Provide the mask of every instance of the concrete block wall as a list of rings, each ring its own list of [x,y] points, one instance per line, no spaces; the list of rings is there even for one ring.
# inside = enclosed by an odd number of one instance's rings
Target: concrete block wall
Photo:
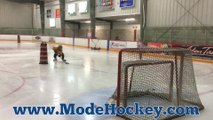
[[[147,27],[145,31],[145,40],[148,41],[164,42],[198,44],[213,44],[213,16],[211,11],[213,4],[213,0],[202,0],[196,4],[196,0],[177,0],[188,9],[189,9],[195,4],[194,8],[189,11],[196,18],[194,18],[181,7],[175,0],[148,0]],[[22,4],[14,2],[10,2],[5,0],[0,0],[0,34],[41,34],[40,17],[40,13],[39,6],[34,5],[30,4]],[[137,24],[120,23],[115,23],[113,27],[112,34],[112,39],[114,39],[118,36],[120,40],[134,40],[134,26],[137,26],[137,40],[139,39],[140,29],[139,31],[140,26]],[[87,37],[88,28],[89,28],[88,24],[82,24],[79,32],[77,29],[77,25],[66,25],[66,36],[73,36],[75,33],[75,37]],[[116,7],[114,11],[108,11],[102,12],[98,11],[98,17],[105,17],[110,16],[110,13],[115,12],[117,9],[116,16],[122,15],[127,13],[131,14],[132,13],[139,14],[139,8],[141,7],[136,4],[135,10],[131,11],[128,7],[124,13],[120,12],[119,6]],[[45,35],[50,36],[60,36],[61,32],[60,25],[60,18],[57,18],[55,28],[50,28],[48,19],[46,17],[46,23]],[[109,24],[97,24],[96,31],[96,37],[103,39],[109,39],[110,30],[109,28]],[[45,13],[47,9],[52,9],[53,15],[54,15],[55,9],[60,7],[58,2],[56,2],[46,4]],[[183,15],[185,16],[174,25],[173,24]],[[77,0],[67,0],[67,2],[71,3]],[[118,6],[118,0],[115,0]],[[105,16],[104,13],[108,13]],[[70,15],[70,21],[72,18]],[[198,20],[194,19],[197,18]]]
[[[146,41],[167,42],[179,43],[196,44],[213,44],[213,28],[213,16],[211,10],[212,12],[213,1],[211,0],[148,0],[147,21],[147,27],[145,33]],[[158,37],[162,36],[160,39]]]
[[[116,9],[110,12],[109,10],[107,13],[107,11],[100,13],[102,14],[97,14],[97,17],[103,17],[109,16],[112,14],[118,16],[126,14],[130,15],[131,14],[140,14],[140,5],[137,3],[140,3],[140,0],[136,0],[135,7],[130,8],[126,8],[122,9],[119,7],[119,0],[115,0],[116,8]],[[112,36],[112,38],[116,38],[118,35],[121,40],[133,40],[133,34],[132,25],[125,25],[125,22],[124,24],[116,25],[116,23],[113,27]],[[76,27],[78,26],[68,25],[66,25],[66,36],[73,36],[75,32],[75,36],[78,37],[83,37],[83,38],[87,37],[87,33],[89,28],[89,24],[81,24],[81,28],[79,31]],[[97,23],[96,28],[96,37],[100,38],[101,39],[109,39],[110,31],[110,26],[108,23],[104,23],[102,24]],[[45,35],[56,36],[60,36],[60,20],[58,17],[56,20],[56,27],[52,28],[49,27],[49,21],[45,14],[45,27],[46,27],[45,31]],[[40,10],[39,6],[34,6],[34,28],[41,28],[40,25]],[[82,14],[77,13],[77,15],[71,15],[71,16],[66,12],[66,16],[66,20],[74,20],[89,19],[88,14],[89,16],[89,10],[88,13]],[[59,8],[59,2],[58,1],[54,2],[51,2],[45,5],[45,13],[47,9],[51,9],[52,13],[53,18],[55,14],[55,9]],[[67,5],[73,3],[78,4],[79,0],[67,0],[66,3],[66,10],[67,12]],[[89,9],[89,0],[85,0],[88,1],[88,11]],[[137,32],[137,37],[139,37],[139,32]],[[122,35],[119,34],[122,33]]]
[[[33,8],[32,4],[21,4],[16,2],[12,2],[7,0],[0,0],[0,34],[31,34],[32,30],[32,24],[33,26],[32,19],[33,11],[32,6]]]
[[[147,28],[145,32],[145,41],[162,42],[175,43],[192,44],[213,44],[213,35],[212,28],[207,30],[206,28],[198,27],[176,27],[171,29],[164,27],[165,28],[159,27],[155,27],[157,28]]]

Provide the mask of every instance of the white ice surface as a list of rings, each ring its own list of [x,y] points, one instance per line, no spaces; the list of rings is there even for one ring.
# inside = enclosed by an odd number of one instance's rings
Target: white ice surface
[[[37,106],[54,105],[58,106],[59,103],[67,103],[84,93],[97,90],[104,88],[111,88],[116,87],[117,71],[117,53],[110,53],[103,51],[92,51],[90,50],[64,46],[65,59],[71,64],[64,64],[59,58],[57,63],[53,63],[53,53],[51,49],[52,45],[48,45],[49,59],[49,65],[39,65],[40,44],[36,43],[23,43],[19,44],[11,42],[1,42],[0,47],[0,120],[70,120],[70,118],[66,116],[45,116],[41,115],[35,116],[31,116],[27,115],[23,116],[16,116],[13,111],[12,106],[24,106],[28,105]],[[183,119],[192,120],[209,120],[213,118],[213,65],[202,63],[194,63],[195,72],[198,89],[202,102],[205,106],[205,110],[201,112],[201,115],[196,117],[183,117],[177,119],[179,120],[185,120]],[[95,120],[93,117],[85,117],[84,120]],[[116,118],[107,118],[107,120],[113,120]]]

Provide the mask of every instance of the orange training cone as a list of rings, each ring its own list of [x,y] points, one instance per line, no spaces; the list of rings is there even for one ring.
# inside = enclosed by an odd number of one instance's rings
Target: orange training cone
[[[48,56],[47,47],[47,43],[46,42],[42,42],[41,44],[40,53],[40,63],[38,64],[48,64]]]

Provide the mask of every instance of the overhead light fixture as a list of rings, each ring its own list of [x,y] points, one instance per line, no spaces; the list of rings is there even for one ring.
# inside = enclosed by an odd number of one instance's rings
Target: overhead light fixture
[[[131,22],[135,21],[135,18],[127,18],[123,20],[127,22]]]
[[[127,22],[133,22],[137,19],[133,18],[127,18],[125,19],[119,19],[116,21]]]
[[[91,23],[91,21],[85,21],[82,23]]]

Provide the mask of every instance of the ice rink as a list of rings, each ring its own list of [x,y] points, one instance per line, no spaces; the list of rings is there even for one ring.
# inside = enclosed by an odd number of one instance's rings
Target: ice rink
[[[108,116],[104,117],[92,116],[45,116],[41,115],[35,116],[16,116],[13,111],[13,106],[27,106],[25,105],[34,106],[57,106],[61,103],[74,103],[84,105],[94,101],[97,104],[104,104],[116,88],[117,76],[117,52],[93,51],[89,49],[72,47],[70,46],[64,46],[65,59],[71,64],[64,64],[58,57],[58,62],[53,62],[53,52],[51,48],[57,45],[48,45],[49,63],[48,65],[39,65],[40,51],[40,43],[24,43],[18,44],[14,42],[0,42],[0,115],[0,120],[101,120],[121,120],[123,119]],[[209,120],[213,118],[213,70],[213,64],[199,63],[195,62],[194,67],[198,91],[203,104],[205,107],[200,116],[192,117],[190,116],[178,118],[178,120]]]

